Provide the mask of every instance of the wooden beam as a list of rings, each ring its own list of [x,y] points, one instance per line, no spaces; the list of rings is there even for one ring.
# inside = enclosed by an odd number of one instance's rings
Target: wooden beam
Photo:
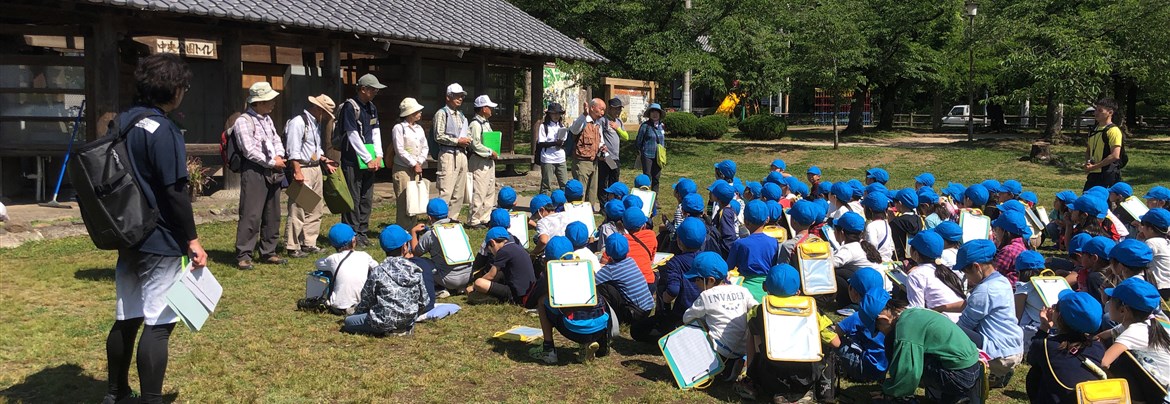
[[[120,109],[119,103],[120,77],[118,43],[120,39],[121,22],[111,15],[102,13],[92,25],[92,34],[88,36],[84,60],[85,64],[86,96],[87,102],[85,138],[89,141],[94,141],[105,131],[98,126],[105,116],[118,113]]]

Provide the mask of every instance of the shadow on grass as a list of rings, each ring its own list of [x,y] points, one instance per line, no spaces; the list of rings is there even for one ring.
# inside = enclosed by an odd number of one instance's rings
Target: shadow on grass
[[[630,359],[621,361],[621,365],[628,369],[638,369],[637,375],[647,380],[657,382],[664,382],[674,384],[674,379],[669,368],[665,365],[639,359]]]
[[[559,362],[555,365],[548,365],[532,357],[529,352],[531,349],[540,347],[540,343],[528,343],[520,341],[508,341],[495,338],[488,338],[487,341],[492,347],[492,351],[516,362],[523,363],[528,363],[549,366],[564,366],[573,363],[576,357],[576,350],[566,349],[558,349],[558,356]]]
[[[107,382],[85,375],[84,369],[76,364],[68,363],[58,366],[45,368],[26,377],[20,382],[0,391],[0,399],[9,402],[94,402],[98,401],[106,394]],[[177,393],[164,394],[164,402],[174,402],[177,397]]]
[[[217,250],[206,250],[209,262],[218,264],[222,266],[236,267],[238,263],[235,251]]]
[[[1029,400],[1027,393],[1022,391],[1002,389],[1002,394],[1007,397],[1016,400],[1026,401]]]
[[[837,397],[840,403],[868,403],[874,401],[873,397],[873,393],[882,391],[880,385],[876,384],[859,384],[848,387],[839,388]]]
[[[86,269],[81,269],[76,271],[74,275],[75,279],[102,282],[115,281],[115,268],[88,268]]]

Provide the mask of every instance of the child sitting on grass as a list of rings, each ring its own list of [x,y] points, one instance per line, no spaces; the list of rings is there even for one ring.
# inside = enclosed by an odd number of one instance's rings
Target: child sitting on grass
[[[860,383],[878,382],[884,379],[888,365],[885,347],[886,336],[875,328],[875,321],[891,296],[884,289],[884,275],[874,268],[861,268],[848,280],[848,291],[851,301],[858,305],[858,310],[840,321],[836,326],[836,334],[841,337],[842,344],[837,352],[839,373],[848,380]]]
[[[725,373],[734,377],[738,376],[741,366],[740,361],[748,350],[748,340],[747,313],[759,304],[752,296],[750,291],[744,287],[727,283],[728,264],[717,254],[708,250],[697,254],[694,262],[685,277],[701,291],[699,296],[683,316],[683,324],[698,320],[704,323],[717,352],[724,360],[733,362],[733,366],[727,366]]]
[[[700,247],[704,244],[706,237],[706,227],[701,218],[689,217],[682,221],[676,232],[679,251],[661,267],[656,294],[657,305],[654,315],[639,323],[633,325],[630,330],[632,339],[645,342],[655,342],[665,334],[682,325],[683,314],[699,296],[699,291],[694,283],[686,280],[685,275],[692,265]]]
[[[776,260],[779,246],[776,240],[763,232],[763,227],[768,219],[768,212],[765,202],[754,200],[747,203],[744,215],[747,227],[751,234],[747,237],[736,240],[731,246],[727,261],[730,266],[734,266],[744,278],[743,286],[751,292],[754,299],[762,299],[765,294],[763,287],[764,281]]]
[[[537,310],[540,320],[543,337],[542,346],[531,349],[530,356],[547,364],[558,364],[558,357],[555,347],[553,329],[557,330],[564,337],[579,344],[579,361],[585,362],[595,357],[605,357],[609,351],[610,320],[604,296],[599,294],[596,304],[591,306],[559,309],[549,306],[547,298],[542,298]],[[557,236],[550,239],[545,249],[546,260],[556,260],[568,253],[572,252],[572,246],[568,239],[562,236]],[[547,297],[547,291],[543,295]]]
[[[337,252],[333,254],[318,260],[315,264],[317,270],[332,273],[332,293],[328,299],[327,305],[332,313],[338,315],[348,315],[353,314],[354,307],[359,303],[361,296],[361,291],[365,283],[370,269],[377,266],[378,262],[371,257],[367,252],[354,250],[355,244],[355,233],[351,226],[343,223],[339,223],[332,226],[328,233],[328,239]]]
[[[476,292],[488,295],[500,302],[509,302],[519,304],[524,303],[532,286],[535,282],[535,274],[530,256],[520,245],[512,241],[512,237],[505,227],[494,227],[488,230],[485,239],[493,257],[490,269],[483,275],[466,288],[466,293]]]
[[[380,243],[388,256],[382,263],[370,270],[368,278],[361,292],[361,301],[354,310],[355,314],[347,317],[341,329],[342,332],[379,336],[392,335],[404,336],[412,333],[417,318],[434,302],[428,295],[422,270],[408,259],[401,256],[405,244],[412,237],[398,225],[392,225],[383,230],[380,237]]]
[[[1161,301],[1158,292],[1151,283],[1139,278],[1129,278],[1120,283],[1116,288],[1109,288],[1104,291],[1110,298],[1108,305],[1110,319],[1117,322],[1117,326],[1098,335],[1099,339],[1108,345],[1101,362],[1107,370],[1124,352],[1130,352],[1141,366],[1163,387],[1170,386],[1170,335],[1154,315],[1164,316],[1160,310]]]
[[[1070,290],[1061,292],[1057,304],[1040,312],[1037,330],[1030,337],[1030,347],[1027,351],[1027,362],[1031,367],[1026,378],[1026,390],[1030,401],[1034,403],[1077,403],[1077,391],[1066,388],[1082,382],[1095,380],[1099,377],[1082,363],[1087,360],[1096,366],[1100,365],[1104,352],[1104,346],[1093,337],[1102,323],[1103,307],[1091,296],[1083,292],[1074,292]]]

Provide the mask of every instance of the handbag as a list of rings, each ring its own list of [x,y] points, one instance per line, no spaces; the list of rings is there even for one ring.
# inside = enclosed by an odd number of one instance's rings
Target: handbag
[[[332,274],[322,271],[316,271],[309,273],[306,285],[306,294],[310,292],[310,285],[323,279],[327,280],[327,287],[322,289],[321,293],[316,296],[308,296],[297,300],[297,309],[303,311],[326,312],[331,312],[330,308],[328,304],[329,299],[335,287],[337,275],[345,261],[352,255],[353,251],[351,250],[339,261]]]
[[[657,160],[660,167],[667,167],[667,158],[665,146],[661,144],[657,144]]]
[[[354,210],[354,201],[346,180],[342,169],[336,169],[324,176],[322,196],[331,213],[336,214],[342,214],[350,212]]]
[[[428,202],[429,190],[429,183],[425,179],[414,180],[410,181],[406,184],[405,194],[407,214],[411,216],[421,215],[426,213],[426,206]]]

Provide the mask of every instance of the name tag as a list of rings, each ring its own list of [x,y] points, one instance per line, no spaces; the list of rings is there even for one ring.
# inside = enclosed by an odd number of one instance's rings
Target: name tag
[[[153,133],[160,127],[160,123],[149,118],[145,118],[136,123],[136,127],[142,128],[151,133]]]
[[[378,118],[371,118],[370,121],[370,125],[378,125]]]

